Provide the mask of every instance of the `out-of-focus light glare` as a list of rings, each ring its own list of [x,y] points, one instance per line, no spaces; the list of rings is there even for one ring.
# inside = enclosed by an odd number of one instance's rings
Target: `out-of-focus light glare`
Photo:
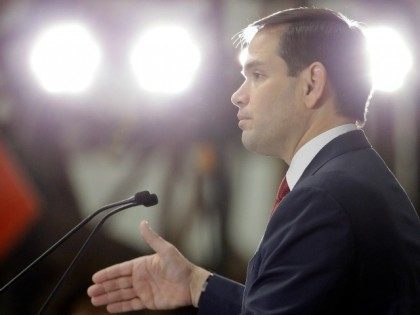
[[[374,89],[391,92],[396,90],[401,87],[407,74],[411,68],[413,63],[413,60],[411,52],[402,38],[394,29],[384,26],[367,28],[366,34],[370,60],[372,69],[371,70],[373,81]]]
[[[245,66],[244,65],[248,57],[248,48],[243,48],[240,52],[239,57],[238,55],[239,62],[241,66]]]
[[[249,44],[254,37],[258,31],[259,30],[258,27],[252,26],[248,26],[243,32],[243,39],[246,44]]]
[[[101,62],[101,55],[100,50],[94,39],[91,35],[82,25],[75,23],[61,23],[50,28],[41,34],[36,41],[31,53],[30,60],[30,67],[41,84],[49,93],[62,93],[71,94],[83,92],[92,84],[95,74]]]
[[[190,86],[200,62],[200,53],[198,48],[193,42],[187,31],[180,27],[176,26],[158,26],[147,31],[141,36],[131,52],[130,61],[136,77],[141,87],[148,91],[166,94],[174,94],[182,92]]]

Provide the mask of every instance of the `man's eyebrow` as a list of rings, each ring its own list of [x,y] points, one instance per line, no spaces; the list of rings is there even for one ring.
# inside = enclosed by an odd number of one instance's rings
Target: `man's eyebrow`
[[[249,71],[249,69],[256,68],[254,67],[260,66],[265,64],[261,61],[259,60],[252,60],[254,61],[247,62],[243,65],[241,73],[244,73],[245,71]]]

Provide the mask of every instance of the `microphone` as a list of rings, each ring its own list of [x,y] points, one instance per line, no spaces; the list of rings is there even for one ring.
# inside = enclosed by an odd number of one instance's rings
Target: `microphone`
[[[158,199],[156,194],[149,194],[151,193],[147,191],[143,191],[135,194],[134,197],[133,197],[128,200],[133,199],[134,199],[134,203],[136,203],[136,205],[143,205],[146,207],[154,206],[154,205],[158,204]]]
[[[94,217],[107,210],[119,206],[123,206],[115,210],[121,209],[120,211],[127,208],[139,205],[143,205],[149,207],[158,204],[158,199],[156,194],[152,194],[148,191],[142,191],[136,193],[133,197],[107,205],[105,205],[83,220],[68,232],[62,237],[53,245],[49,248],[37,258],[33,261],[19,273],[0,289],[0,294],[6,290],[27,272],[57,249],[61,244],[69,238],[75,233],[82,227],[92,220]]]
[[[37,315],[42,315],[48,306],[55,295],[63,284],[65,279],[71,271],[83,252],[95,233],[96,233],[106,220],[111,216],[121,211],[136,205],[137,204],[127,204],[129,205],[124,205],[111,211],[103,217],[99,223],[95,227],[91,232],[81,247],[72,261],[62,275],[38,312]],[[158,203],[157,196],[152,194],[147,200],[147,206],[152,206]]]

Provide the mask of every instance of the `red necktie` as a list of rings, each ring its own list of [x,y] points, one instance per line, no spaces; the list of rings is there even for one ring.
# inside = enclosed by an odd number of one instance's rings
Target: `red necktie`
[[[275,204],[272,210],[271,215],[273,214],[281,202],[284,197],[290,192],[290,189],[287,182],[286,177],[284,177],[279,187],[275,202]]]

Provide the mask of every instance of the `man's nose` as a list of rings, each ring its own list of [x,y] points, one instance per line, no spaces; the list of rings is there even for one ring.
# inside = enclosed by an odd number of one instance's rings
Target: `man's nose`
[[[231,102],[236,106],[238,107],[242,107],[248,104],[249,102],[249,93],[245,92],[244,84],[235,92],[234,92],[231,98]]]

